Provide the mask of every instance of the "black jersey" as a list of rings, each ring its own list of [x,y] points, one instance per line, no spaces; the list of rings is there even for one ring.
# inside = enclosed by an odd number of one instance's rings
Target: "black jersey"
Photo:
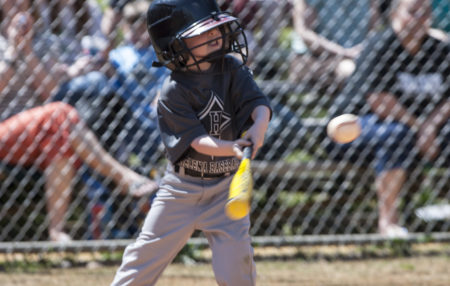
[[[370,107],[366,100],[367,94],[386,92],[395,96],[411,113],[420,118],[429,116],[430,112],[450,96],[450,44],[430,36],[425,38],[420,50],[417,54],[411,55],[402,45],[392,29],[387,29],[369,40],[357,63],[357,68],[337,101],[338,113],[352,113],[363,115],[371,112]]]
[[[236,170],[239,162],[233,157],[214,157],[198,153],[190,146],[193,140],[202,135],[208,135],[225,140],[236,140],[252,124],[251,114],[255,107],[262,105],[269,106],[269,100],[257,86],[249,69],[241,64],[233,57],[227,56],[224,61],[215,62],[208,72],[173,72],[164,83],[158,105],[158,123],[162,140],[166,150],[167,157],[173,164],[177,164],[187,168],[206,173],[224,173]]]

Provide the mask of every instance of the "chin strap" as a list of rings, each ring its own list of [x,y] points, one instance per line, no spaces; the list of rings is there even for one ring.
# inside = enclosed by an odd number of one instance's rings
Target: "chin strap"
[[[152,67],[157,67],[158,68],[166,66],[164,65],[166,64],[159,62],[155,61],[152,63]]]

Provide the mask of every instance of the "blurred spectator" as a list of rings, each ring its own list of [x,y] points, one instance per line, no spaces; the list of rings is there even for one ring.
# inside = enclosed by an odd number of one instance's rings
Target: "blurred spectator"
[[[354,70],[354,60],[358,55],[361,49],[361,44],[372,30],[377,26],[380,15],[378,0],[350,0],[346,1],[306,0],[293,0],[294,9],[292,11],[292,15],[294,27],[294,37],[292,45],[295,56],[291,64],[289,80],[311,85],[321,90],[326,89],[328,93],[333,93],[340,88],[345,80]]]
[[[406,229],[400,226],[397,211],[398,197],[407,177],[408,167],[416,163],[417,156],[422,161],[442,164],[447,168],[450,161],[448,145],[450,138],[450,48],[448,36],[441,31],[431,30],[431,2],[420,0],[396,0],[391,2],[390,27],[386,31],[375,34],[368,42],[359,58],[356,70],[336,102],[336,114],[353,113],[360,115],[360,122],[362,126],[362,135],[350,144],[336,145],[329,149],[332,156],[355,160],[362,158],[373,160],[376,172],[376,187],[379,203],[379,215],[378,226],[381,234],[391,236],[403,236],[407,234]]]
[[[104,103],[103,110],[115,102],[121,102],[122,108],[117,114],[113,115],[114,119],[106,124],[121,125],[123,129],[117,131],[124,140],[124,147],[119,147],[112,151],[126,162],[132,153],[138,154],[141,160],[151,162],[159,144],[159,137],[157,133],[155,122],[156,116],[154,106],[159,88],[168,73],[166,69],[152,67],[152,63],[157,59],[146,30],[146,14],[149,2],[141,0],[132,2],[124,7],[122,12],[124,21],[123,26],[125,40],[123,44],[112,50],[109,55],[109,61],[105,67],[104,72],[92,72],[77,78],[69,82],[68,89],[58,94],[54,99],[64,101],[76,107],[84,118],[94,130],[104,133],[104,130],[98,130],[98,125],[105,113],[98,109],[99,103]],[[102,138],[104,134],[98,134]]]
[[[134,0],[109,0],[106,8],[105,8],[101,23],[101,30],[104,35],[109,39],[108,42],[109,44],[105,50],[106,54],[110,52],[114,48],[115,48],[118,42],[119,31],[120,24],[123,18],[123,10],[125,6],[129,3],[136,1]]]
[[[12,0],[2,0],[0,3],[1,4],[0,9],[0,34],[4,36],[7,34],[6,29],[8,27],[9,27],[13,16],[22,11],[23,12],[27,11],[29,7],[29,0],[18,0],[16,1]]]
[[[279,65],[278,62],[285,62],[285,57],[280,46],[281,34],[284,28],[290,24],[290,15],[291,5],[290,1],[266,0],[267,1],[251,0],[225,0],[218,1],[221,10],[228,10],[231,14],[240,19],[240,22],[245,32],[248,43],[249,56],[248,59],[248,64],[257,75],[262,75],[265,77],[271,77],[276,74]]]
[[[9,164],[28,166],[34,166],[42,170],[46,178],[45,188],[49,221],[49,236],[51,240],[62,241],[71,239],[63,230],[66,211],[69,203],[73,177],[76,169],[82,161],[116,183],[118,187],[135,196],[141,196],[153,191],[158,187],[154,182],[121,165],[103,149],[92,132],[88,129],[80,119],[75,109],[63,103],[44,104],[57,84],[55,79],[39,56],[33,41],[33,21],[29,13],[17,11],[6,28],[7,35],[0,37],[0,47],[5,49],[0,52],[0,146],[0,157],[3,162]]]
[[[115,156],[121,162],[129,166],[142,174],[148,174],[154,167],[163,154],[159,151],[160,139],[156,124],[156,111],[154,106],[159,88],[167,73],[166,69],[152,67],[152,62],[156,60],[156,55],[151,45],[146,26],[146,13],[149,5],[149,1],[132,1],[120,10],[122,21],[117,29],[123,30],[124,43],[111,51],[108,56],[109,60],[101,71],[95,71],[76,78],[67,83],[65,88],[60,91],[54,99],[64,101],[76,107],[82,117],[100,139],[109,152]],[[100,183],[93,185],[90,193],[104,193],[107,188]],[[89,174],[83,174],[84,181],[87,183],[93,180]]]
[[[101,9],[95,0],[65,0],[61,1],[49,0],[42,0],[40,1],[31,1],[30,10],[35,21],[33,25],[35,32],[35,41],[41,45],[41,49],[47,53],[46,60],[52,65],[52,69],[59,73],[60,78],[59,80],[60,84],[87,72],[100,68],[104,60],[102,53],[98,53],[98,51],[106,48],[107,42],[100,29],[100,24],[102,17]]]
[[[53,66],[52,70],[59,71],[60,78],[57,93],[51,100],[56,101],[64,96],[76,93],[80,88],[86,91],[98,89],[98,87],[91,85],[96,79],[96,73],[87,74],[92,71],[98,71],[106,69],[103,65],[107,63],[109,50],[115,45],[120,36],[113,37],[109,35],[104,35],[101,29],[107,16],[102,14],[98,2],[94,0],[67,0],[61,1],[49,0],[33,1],[33,14],[43,23],[36,23],[37,29],[45,36],[44,43],[52,49],[46,49],[49,61]],[[117,98],[110,100],[109,94],[94,102],[78,102],[77,109],[80,115],[99,138],[102,145],[122,163],[129,163],[125,158],[116,156],[128,154],[121,149],[127,148],[129,140],[125,143],[122,137],[123,133],[132,134],[123,126],[131,124],[132,114],[131,110],[124,114],[125,109]],[[84,165],[77,174],[82,182],[83,189],[86,193],[92,204],[100,204],[102,200],[110,200],[110,193],[111,187],[103,177]],[[116,117],[116,111],[123,116],[122,121],[113,121]],[[147,146],[152,144],[140,142],[131,142],[136,145]],[[110,233],[119,233],[125,235],[124,231],[116,232],[115,227]],[[138,155],[133,159],[141,159]],[[140,162],[134,162],[135,167]],[[117,26],[112,26],[118,31]],[[137,135],[143,137],[141,133]]]

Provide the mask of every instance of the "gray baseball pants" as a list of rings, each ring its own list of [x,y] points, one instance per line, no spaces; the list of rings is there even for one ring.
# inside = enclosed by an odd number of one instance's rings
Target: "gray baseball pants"
[[[161,179],[160,187],[150,209],[137,240],[125,249],[122,263],[115,276],[112,286],[135,285],[154,285],[164,270],[171,262],[186,243],[195,230],[201,230],[207,239],[212,251],[212,264],[218,286],[240,286],[255,285],[256,275],[255,264],[253,258],[253,250],[249,233],[250,221],[248,216],[240,220],[234,221],[229,219],[225,214],[224,209],[232,176],[214,179],[204,179],[176,174],[168,167],[165,176]]]

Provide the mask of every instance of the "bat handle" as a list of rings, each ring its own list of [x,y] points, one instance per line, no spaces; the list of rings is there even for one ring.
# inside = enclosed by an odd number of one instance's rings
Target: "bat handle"
[[[246,146],[245,148],[244,146],[243,153],[243,158],[241,159],[250,159],[252,156],[253,150],[253,146]]]

